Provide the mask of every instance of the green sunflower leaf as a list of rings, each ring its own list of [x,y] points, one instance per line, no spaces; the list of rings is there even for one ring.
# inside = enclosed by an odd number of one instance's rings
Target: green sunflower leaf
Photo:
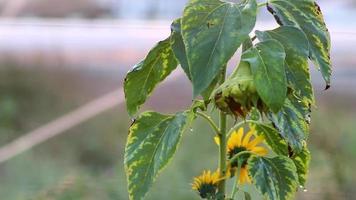
[[[283,139],[278,131],[273,127],[264,123],[256,122],[252,124],[255,126],[256,131],[258,134],[259,135],[263,135],[267,143],[276,154],[281,155],[288,156],[288,146],[284,139]]]
[[[129,196],[131,200],[139,200],[143,198],[156,178],[159,173],[168,163],[170,161],[176,150],[182,134],[187,126],[190,124],[194,116],[190,110],[185,112],[178,113],[175,115],[164,115],[153,112],[148,112],[142,113],[132,125],[129,130],[129,134],[125,150],[125,168],[128,180]]]
[[[283,105],[286,98],[287,89],[286,76],[284,65],[285,59],[285,52],[283,47],[277,40],[272,39],[258,43],[255,47],[253,47],[243,53],[241,60],[249,63],[250,65],[257,91],[264,103],[274,112],[278,112]]]
[[[298,184],[298,177],[296,172],[296,168],[292,160],[284,156],[279,156],[272,158],[260,157],[254,156],[249,160],[248,165],[248,169],[250,174],[252,178],[253,183],[259,191],[266,199],[273,200],[286,200],[291,199],[294,195],[296,191]]]
[[[217,86],[220,80],[220,76],[217,76],[209,86],[209,87],[204,90],[201,94],[201,95],[206,102],[210,100],[208,99],[212,96],[211,95]]]
[[[306,35],[308,39],[309,43],[309,55],[311,59],[320,69],[328,88],[330,84],[331,71],[330,50],[330,35],[324,21],[322,13],[317,3],[313,0],[268,0],[268,9],[274,16],[279,24],[284,26],[288,25],[295,26],[301,29]]]
[[[299,185],[304,186],[307,179],[307,178],[311,156],[310,151],[306,148],[308,147],[304,147],[302,151],[299,153],[293,156],[292,159],[296,167],[298,176],[299,184]]]
[[[262,31],[256,31],[256,35],[260,41],[265,41],[270,39],[274,39],[281,43],[284,48],[286,53],[285,66],[287,78],[288,82],[296,92],[298,96],[309,104],[314,104],[314,96],[310,76],[308,64],[309,49],[309,45],[308,40],[303,32],[298,28],[291,26],[283,26],[276,29],[268,31],[260,32]]]
[[[165,40],[158,43],[149,53],[146,58],[135,66],[127,75],[125,79],[124,86],[127,110],[130,115],[134,115],[150,95],[156,86],[162,81],[176,68],[178,64],[171,48],[170,42],[170,38]]]
[[[305,103],[298,99],[293,96],[289,96],[286,100],[284,105],[278,113],[274,113],[270,112],[268,115],[269,118],[281,134],[283,138],[287,141],[288,145],[291,146],[292,150],[296,152],[301,152],[309,131],[308,117],[306,108]]]
[[[181,32],[181,18],[179,18],[174,21],[171,26],[171,45],[175,56],[179,62],[183,70],[186,74],[189,80],[191,80],[191,76],[188,62],[186,53],[185,46],[183,40],[183,38]]]
[[[189,66],[188,62],[185,48],[183,38],[181,32],[181,19],[177,19],[172,23],[171,28],[172,32],[171,37],[171,43],[173,51],[180,64],[180,65],[190,81],[191,79],[192,81]],[[208,88],[207,88],[202,92],[201,93],[202,96],[205,101],[208,101],[217,84],[219,80],[219,76],[217,76],[210,84]]]
[[[185,8],[182,20],[182,30],[183,38],[186,48],[187,55],[193,87],[193,93],[195,97],[204,91],[216,77],[244,40],[248,38],[248,34],[252,31],[256,21],[257,5],[256,0],[249,0],[239,4],[217,0],[191,0]]]

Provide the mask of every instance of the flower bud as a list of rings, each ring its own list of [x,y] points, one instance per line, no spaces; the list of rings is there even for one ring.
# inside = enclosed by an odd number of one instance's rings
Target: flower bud
[[[263,112],[265,107],[257,92],[251,71],[250,66],[247,62],[241,62],[237,68],[227,80],[219,87],[213,93],[214,97],[215,105],[221,110],[226,113],[235,115],[236,116],[240,116],[245,118],[246,116],[254,106],[262,112]]]

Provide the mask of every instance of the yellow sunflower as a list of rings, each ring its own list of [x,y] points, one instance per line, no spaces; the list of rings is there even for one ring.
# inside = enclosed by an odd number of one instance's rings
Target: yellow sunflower
[[[227,150],[228,158],[231,159],[237,154],[244,151],[248,151],[258,155],[263,156],[267,154],[268,150],[264,147],[259,145],[263,142],[264,138],[263,136],[257,136],[255,128],[252,125],[248,133],[244,135],[244,129],[240,128],[238,131],[234,131],[230,136],[227,142]],[[247,161],[251,154],[244,154],[239,156],[239,160],[230,164],[229,168],[230,172],[233,176],[236,172],[236,168],[239,162],[241,165],[239,177],[239,184],[247,183],[251,182],[248,172],[247,165]],[[252,135],[255,137],[251,140]]]
[[[216,193],[217,193],[217,189],[219,181],[221,180],[218,170],[212,173],[209,169],[208,171],[203,171],[203,174],[199,176],[194,178],[194,181],[192,185],[192,189],[198,191],[200,196],[204,199],[204,198],[208,198],[215,197]]]

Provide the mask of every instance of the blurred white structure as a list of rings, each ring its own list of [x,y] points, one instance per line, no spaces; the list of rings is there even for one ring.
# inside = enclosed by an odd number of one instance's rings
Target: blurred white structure
[[[115,13],[116,13],[118,17],[126,19],[130,18],[131,19],[143,19],[148,18],[152,19],[163,18],[172,18],[180,16],[185,4],[187,3],[187,0],[138,0],[134,1],[130,0],[112,0],[114,5],[117,9]]]

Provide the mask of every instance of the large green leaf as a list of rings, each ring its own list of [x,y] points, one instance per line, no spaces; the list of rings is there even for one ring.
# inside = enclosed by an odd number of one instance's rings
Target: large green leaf
[[[149,53],[146,58],[134,67],[127,75],[125,79],[124,86],[126,101],[127,109],[130,115],[134,115],[140,107],[146,100],[150,95],[156,86],[162,81],[176,68],[178,64],[171,48],[170,41],[169,38],[165,40],[158,43]]]
[[[192,119],[192,115],[191,112],[184,112],[173,115],[164,115],[153,112],[145,112],[139,116],[135,122],[131,125],[125,151],[125,166],[128,182],[129,195],[131,200],[139,200],[143,198],[148,191],[158,174],[167,164],[169,162],[176,150],[182,134],[186,127]]]
[[[285,100],[287,91],[286,75],[284,66],[285,58],[285,52],[283,47],[277,40],[272,39],[258,43],[256,46],[244,52],[242,56],[242,61],[248,62],[250,65],[257,91],[263,101],[270,108],[277,113],[282,106]]]
[[[171,26],[171,44],[173,52],[180,64],[182,68],[186,74],[189,79],[190,81],[191,79],[191,78],[189,66],[186,53],[185,46],[183,40],[183,38],[181,32],[181,18],[179,18],[174,21]]]
[[[186,48],[191,77],[193,84],[193,92],[195,97],[207,88],[216,77],[244,40],[248,38],[248,34],[252,31],[256,21],[257,5],[256,0],[249,0],[243,3],[238,4],[229,2],[225,2],[217,0],[191,0],[185,8],[182,20],[182,30],[183,38]]]
[[[254,156],[249,160],[248,165],[249,172],[252,177],[253,183],[256,187],[264,196],[266,198],[270,200],[286,200],[291,199],[294,195],[296,191],[298,184],[298,179],[295,166],[292,160],[283,156],[279,156],[272,158],[258,157]]]
[[[310,151],[308,150],[306,146],[305,146],[301,152],[293,156],[292,159],[295,164],[297,171],[298,175],[299,185],[304,186],[307,179],[311,157]]]
[[[257,122],[253,123],[252,123],[256,130],[259,135],[263,135],[267,143],[276,154],[281,155],[288,156],[288,146],[284,139],[282,138],[280,134],[276,129],[269,125],[263,123]]]
[[[330,84],[331,69],[330,52],[330,35],[324,21],[322,13],[320,8],[314,0],[268,0],[268,10],[273,14],[277,21],[281,25],[290,25],[298,27],[303,30],[307,37],[309,42],[309,54],[311,59],[320,69],[328,88]]]
[[[256,31],[256,35],[260,41],[265,41],[270,39],[274,39],[279,41],[283,46],[285,50],[286,54],[285,66],[287,78],[288,82],[302,99],[308,103],[314,104],[314,96],[310,76],[308,64],[309,46],[308,40],[303,32],[298,28],[290,26],[283,26],[276,29],[268,31],[260,32],[262,31]]]
[[[171,28],[172,32],[171,37],[171,43],[173,51],[180,64],[187,76],[189,80],[192,80],[191,77],[189,66],[188,62],[185,48],[184,43],[181,32],[181,19],[177,19],[172,23]],[[210,83],[209,87],[204,90],[201,94],[204,100],[208,101],[219,80],[220,76],[218,76]]]
[[[281,134],[295,152],[301,152],[309,131],[309,126],[307,122],[306,109],[304,104],[305,103],[290,95],[286,100],[281,110],[277,113],[269,113],[269,119],[273,122],[274,126],[278,129]]]

